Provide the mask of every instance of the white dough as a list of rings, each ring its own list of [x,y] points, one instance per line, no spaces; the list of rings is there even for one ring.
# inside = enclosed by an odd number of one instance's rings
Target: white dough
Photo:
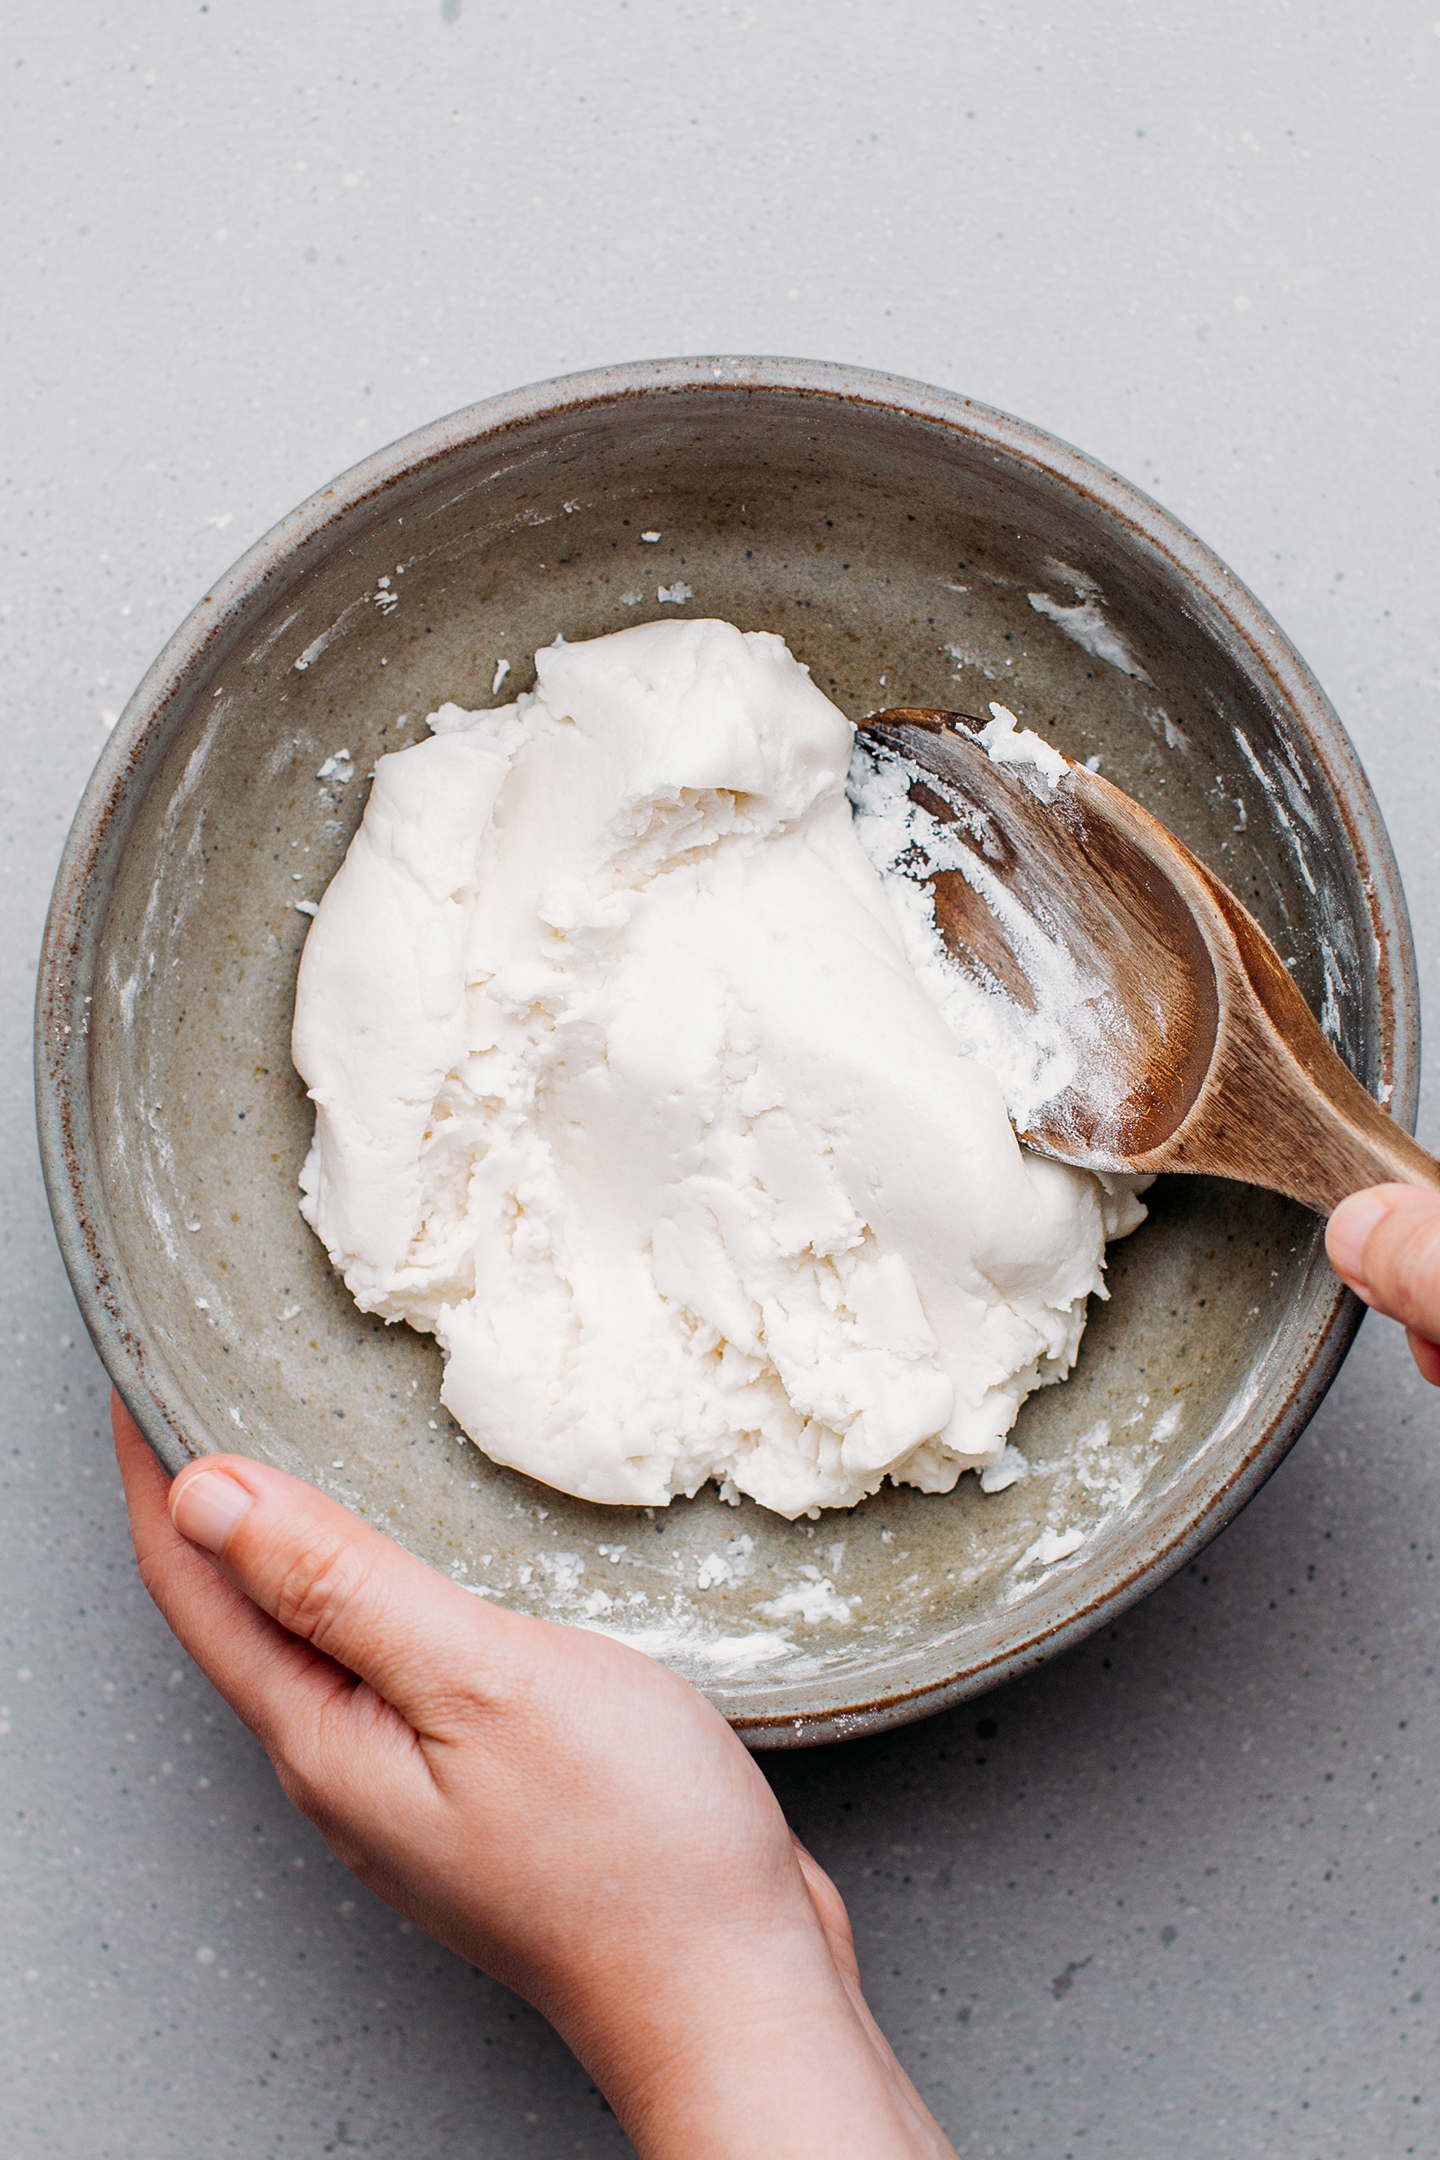
[[[966,1058],[911,966],[889,901],[859,842],[844,792],[853,731],[776,637],[710,621],[666,620],[537,654],[538,691],[496,711],[436,713],[433,738],[381,759],[362,825],[313,922],[299,975],[293,1053],[318,1109],[301,1204],[361,1308],[435,1333],[447,1358],[443,1401],[488,1456],[591,1501],[659,1505],[714,1478],[785,1516],[856,1502],[886,1478],[947,1491],[964,1467],[997,1464],[1022,1398],[1073,1364],[1090,1292],[1101,1290],[1105,1238],[1141,1215],[1130,1196],[1018,1148],[993,1073]]]

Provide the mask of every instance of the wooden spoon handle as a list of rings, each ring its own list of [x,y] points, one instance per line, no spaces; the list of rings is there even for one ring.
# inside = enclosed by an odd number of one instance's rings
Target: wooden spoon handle
[[[1205,926],[1222,988],[1223,1016],[1212,1070],[1196,1112],[1167,1145],[1199,1158],[1184,1167],[1208,1168],[1285,1192],[1327,1217],[1349,1193],[1392,1180],[1440,1190],[1440,1163],[1404,1132],[1365,1089],[1327,1039],[1273,946],[1236,898],[1195,862],[1215,914]]]
[[[1327,1215],[1350,1193],[1379,1183],[1398,1182],[1440,1191],[1440,1163],[1409,1136],[1367,1095],[1365,1112],[1357,1119],[1350,1110],[1334,1109],[1329,1144],[1332,1173],[1314,1204]]]

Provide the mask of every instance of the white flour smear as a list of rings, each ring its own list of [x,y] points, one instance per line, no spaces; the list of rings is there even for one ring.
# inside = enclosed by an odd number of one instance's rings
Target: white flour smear
[[[1051,577],[1070,585],[1076,596],[1075,604],[1067,606],[1043,591],[1031,591],[1027,596],[1031,607],[1061,630],[1063,634],[1082,649],[1132,679],[1150,686],[1152,678],[1130,649],[1124,637],[1105,614],[1107,603],[1103,591],[1090,574],[1049,557],[1044,566]]]
[[[996,1074],[1011,1122],[1024,1133],[1083,1077],[1087,1098],[1094,1100],[1097,1069],[1114,1071],[1114,1111],[1118,1114],[1125,1095],[1119,1066],[1106,1050],[1129,1029],[1102,977],[1086,967],[1068,925],[1040,921],[956,829],[983,835],[984,815],[927,770],[925,786],[945,798],[956,812],[956,824],[943,823],[908,796],[915,769],[903,759],[859,740],[850,770],[848,788],[860,844],[878,872],[899,924],[910,964],[965,1054]],[[933,875],[959,871],[1002,927],[1035,993],[1036,1011],[1027,1010],[977,961],[973,975],[961,967],[946,946],[936,921]],[[997,763],[1033,762],[1051,777],[1040,756],[1017,756],[1030,731],[1015,735],[1013,717],[999,707],[982,740]]]

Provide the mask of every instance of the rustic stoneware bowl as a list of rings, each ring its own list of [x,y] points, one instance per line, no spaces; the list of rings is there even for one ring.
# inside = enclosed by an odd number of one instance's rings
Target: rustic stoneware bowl
[[[100,1355],[167,1468],[207,1451],[243,1449],[328,1489],[467,1586],[556,1619],[619,1629],[699,1682],[753,1746],[803,1745],[918,1717],[1039,1662],[1136,1600],[1211,1539],[1277,1464],[1323,1396],[1360,1316],[1327,1267],[1317,1220],[1263,1192],[1196,1179],[1162,1181],[1143,1230],[1117,1246],[1072,1379],[1031,1399],[1015,1432],[1030,1475],[990,1498],[969,1475],[949,1497],[888,1489],[854,1510],[791,1524],[707,1493],[656,1512],[582,1504],[487,1463],[438,1406],[440,1360],[431,1340],[358,1314],[295,1205],[312,1116],[288,1054],[295,972],[308,917],[357,827],[374,758],[421,736],[424,715],[446,699],[478,707],[531,683],[533,650],[665,614],[702,614],[778,631],[852,717],[891,704],[981,709],[994,696],[1155,810],[1253,908],[1357,1073],[1410,1127],[1417,1089],[1417,1006],[1408,925],[1389,844],[1356,757],[1318,686],[1273,622],[1221,563],[1151,500],[1057,439],[963,398],[852,368],[771,360],[681,360],[603,369],[485,402],[425,428],[327,486],[254,546],[199,604],[150,671],[105,748],[66,848],[47,929],[38,1005],[39,1110],[46,1176],[64,1257]],[[814,1620],[761,1609],[808,1585]]]

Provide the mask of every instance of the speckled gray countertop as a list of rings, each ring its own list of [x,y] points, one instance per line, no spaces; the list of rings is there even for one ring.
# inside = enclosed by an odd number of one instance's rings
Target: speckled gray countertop
[[[1249,581],[1319,672],[1370,770],[1408,885],[1428,1012],[1437,1009],[1440,660],[1435,336],[1440,28],[1433,6],[1023,6],[934,0],[509,0],[47,8],[17,0],[6,35],[5,753],[3,1118],[7,1360],[0,1722],[4,1822],[0,2120],[12,2160],[155,2160],[162,2154],[612,2155],[629,2149],[592,2087],[538,2018],[358,1890],[283,1800],[262,1754],[178,1652],[135,1581],[102,1417],[105,1390],[55,1254],[34,1157],[28,1044],[35,953],[57,852],[107,722],[204,584],[295,501],[371,448],[478,395],[611,358],[695,351],[772,351],[855,360],[961,389],[1055,429],[1155,492]],[[848,1896],[874,2007],[927,2098],[969,2156],[1369,2160],[1440,2153],[1437,1770],[1440,1759],[1440,1402],[1411,1373],[1397,1331],[1370,1321],[1322,1413],[1263,1495],[1197,1565],[1110,1631],[1021,1685],[888,1738],[770,1762],[783,1802]]]

